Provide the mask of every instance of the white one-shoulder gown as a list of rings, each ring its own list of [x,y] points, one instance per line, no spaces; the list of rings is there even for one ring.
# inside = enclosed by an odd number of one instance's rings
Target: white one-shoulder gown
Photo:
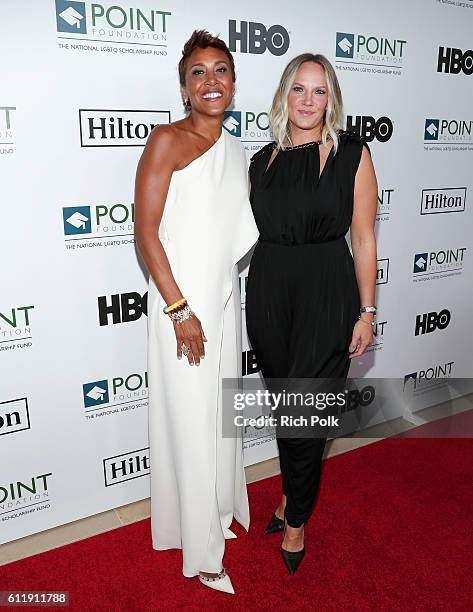
[[[148,318],[149,436],[150,442],[152,546],[158,550],[181,548],[183,553],[183,574],[189,578],[201,571],[218,572],[222,567],[225,539],[235,537],[229,528],[233,517],[248,530],[249,512],[243,461],[242,437],[222,438],[221,378],[237,378],[240,372],[241,350],[238,340],[240,335],[240,304],[235,265],[257,241],[258,233],[249,203],[246,159],[241,143],[222,128],[221,136],[212,147],[182,170],[173,172],[158,235],[166,252],[176,282],[200,321],[208,341],[204,344],[206,354],[199,367],[190,366],[186,358],[177,359],[175,334],[172,323],[162,311],[165,304],[151,276],[149,281]]]

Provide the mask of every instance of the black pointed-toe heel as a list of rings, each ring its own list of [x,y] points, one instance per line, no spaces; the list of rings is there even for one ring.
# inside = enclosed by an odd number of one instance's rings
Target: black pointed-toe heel
[[[265,530],[265,534],[269,534],[279,532],[284,530],[284,520],[277,517],[275,513],[274,513],[271,518]]]
[[[290,574],[294,575],[298,568],[305,554],[305,547],[300,551],[295,552],[291,552],[287,551],[281,547],[281,551],[284,562]]]
[[[298,568],[305,554],[305,543],[303,547],[300,551],[292,552],[286,550],[281,546],[281,553],[285,564],[290,574],[294,575]],[[284,535],[286,528],[286,523],[287,522],[283,521],[283,529]]]

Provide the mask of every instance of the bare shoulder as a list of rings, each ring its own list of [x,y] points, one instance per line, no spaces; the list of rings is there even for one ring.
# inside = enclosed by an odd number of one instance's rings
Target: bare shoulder
[[[180,155],[180,149],[182,145],[182,138],[180,134],[183,131],[175,124],[162,124],[154,127],[149,136],[142,156],[142,162],[153,164],[156,163],[165,163],[173,168],[176,166]]]
[[[158,125],[153,128],[148,138],[146,145],[146,149],[159,149],[168,147],[172,147],[178,142],[179,134],[179,130],[175,124],[161,124],[163,125]]]

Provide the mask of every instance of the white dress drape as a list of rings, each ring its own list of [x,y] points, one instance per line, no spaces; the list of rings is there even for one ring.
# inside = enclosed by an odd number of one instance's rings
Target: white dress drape
[[[222,438],[221,378],[237,378],[240,371],[241,349],[237,341],[240,323],[240,306],[235,265],[256,242],[258,235],[248,198],[248,184],[245,154],[240,142],[224,130],[212,147],[182,170],[173,173],[159,230],[159,234],[177,284],[200,320],[208,341],[204,343],[206,354],[199,367],[189,365],[187,359],[177,360],[176,341],[172,323],[162,311],[165,304],[151,276],[149,283],[148,306],[148,340],[149,418],[152,546],[158,550],[181,548],[183,553],[183,574],[188,577],[196,576],[200,571],[217,572],[221,570],[225,539],[235,537],[229,528],[233,517],[248,531],[249,517],[241,436]]]

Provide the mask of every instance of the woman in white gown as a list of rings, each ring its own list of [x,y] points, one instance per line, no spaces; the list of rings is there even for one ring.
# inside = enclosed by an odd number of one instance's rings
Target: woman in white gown
[[[157,550],[181,548],[183,553],[183,574],[188,577],[199,576],[202,583],[215,589],[233,593],[232,585],[222,563],[226,539],[237,537],[229,530],[233,517],[248,531],[249,517],[241,436],[222,437],[221,379],[238,377],[241,354],[237,341],[240,317],[235,265],[255,243],[258,235],[248,199],[246,159],[241,143],[222,128],[223,114],[233,98],[235,77],[233,58],[224,42],[204,31],[195,32],[185,45],[179,67],[181,90],[188,115],[184,120],[154,128],[138,165],[135,195],[135,232],[137,244],[150,273],[148,300],[148,368],[150,397],[149,416],[152,545]]]

